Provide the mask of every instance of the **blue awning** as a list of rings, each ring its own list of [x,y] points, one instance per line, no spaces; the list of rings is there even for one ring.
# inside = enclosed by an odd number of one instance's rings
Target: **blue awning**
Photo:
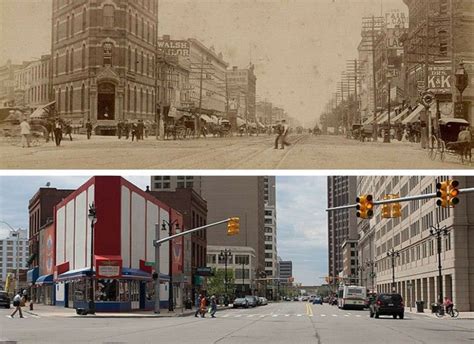
[[[27,283],[29,283],[34,284],[38,278],[39,272],[39,268],[37,267],[34,268],[27,271]]]
[[[43,275],[37,278],[36,282],[35,283],[36,285],[51,284],[53,283],[53,274],[48,274],[50,275]]]
[[[152,275],[151,274],[139,269],[127,268],[122,268],[122,278],[130,278],[147,279],[151,279]],[[169,281],[169,276],[165,274],[161,273],[160,274],[160,280],[163,281]]]
[[[57,280],[60,281],[66,280],[68,279],[85,277],[90,276],[90,268],[82,268],[84,269],[71,270],[64,273],[58,276]]]

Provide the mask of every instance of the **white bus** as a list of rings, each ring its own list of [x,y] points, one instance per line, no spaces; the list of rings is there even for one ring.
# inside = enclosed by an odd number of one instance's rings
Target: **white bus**
[[[351,308],[364,309],[367,292],[365,287],[361,286],[351,286],[344,285],[339,287],[338,292],[338,307],[344,309]]]

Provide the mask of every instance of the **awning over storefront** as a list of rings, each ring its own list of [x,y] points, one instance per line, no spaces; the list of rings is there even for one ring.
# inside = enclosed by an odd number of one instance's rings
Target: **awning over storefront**
[[[30,115],[30,119],[37,119],[44,118],[50,116],[51,112],[51,106],[56,103],[54,101],[44,105],[40,106]]]
[[[387,121],[388,117],[388,111],[383,112],[380,116],[380,113],[377,117],[377,123],[379,124],[384,122]]]
[[[62,281],[70,279],[86,277],[91,275],[91,273],[90,268],[82,268],[84,269],[71,270],[61,274],[57,277],[57,281]]]
[[[400,121],[404,119],[404,118],[408,113],[409,109],[407,108],[405,109],[393,118],[393,122]]]
[[[127,268],[122,268],[122,278],[146,279],[151,279],[152,275],[151,274],[139,269]],[[169,281],[169,275],[164,274],[160,272],[160,280],[163,281]]]
[[[419,116],[420,112],[424,109],[424,106],[420,104],[417,108],[402,121],[403,124],[411,123],[419,120]]]
[[[32,284],[34,284],[38,278],[39,272],[39,268],[37,267],[34,268],[27,271],[27,283]]]
[[[265,128],[265,125],[258,121],[257,123],[260,128]]]
[[[43,275],[39,277],[38,278],[35,283],[36,285],[51,284],[53,283],[53,274],[48,274],[50,275]]]
[[[238,127],[245,125],[246,123],[244,120],[239,117],[236,117],[236,122]]]
[[[374,115],[370,115],[362,124],[362,125],[366,125],[371,124],[374,120]]]

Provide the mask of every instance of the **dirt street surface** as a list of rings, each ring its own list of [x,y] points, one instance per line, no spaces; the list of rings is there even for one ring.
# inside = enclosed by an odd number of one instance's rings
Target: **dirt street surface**
[[[389,144],[380,142],[367,142],[363,143],[340,136],[312,136],[306,135],[290,135],[289,140],[292,145],[283,150],[273,148],[275,137],[266,135],[247,137],[215,138],[211,137],[195,139],[158,141],[153,137],[148,137],[143,141],[133,142],[115,137],[93,136],[90,141],[81,135],[73,135],[73,141],[63,140],[60,147],[56,147],[53,142],[42,143],[38,146],[23,149],[18,142],[13,142],[4,138],[0,139],[0,168],[5,169],[417,169],[470,169],[474,165],[462,164],[459,157],[447,156],[443,163],[437,156],[435,160],[430,159],[426,151],[420,148],[420,144],[394,141]]]

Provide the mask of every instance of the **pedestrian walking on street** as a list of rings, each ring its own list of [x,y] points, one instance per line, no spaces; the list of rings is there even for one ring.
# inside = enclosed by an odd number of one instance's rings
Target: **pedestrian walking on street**
[[[54,138],[53,133],[53,126],[50,120],[48,119],[45,124],[47,133],[46,140],[46,142],[49,142],[51,136],[51,140],[55,139]]]
[[[11,313],[10,317],[13,318],[16,313],[19,312],[20,319],[21,318],[23,318],[23,316],[21,308],[21,303],[22,297],[19,291],[14,297],[13,300],[13,305],[15,308],[15,310]]]
[[[54,133],[56,146],[60,146],[60,145],[62,138],[62,127],[59,118],[56,118],[54,125]]]
[[[129,120],[126,120],[123,126],[124,130],[124,134],[127,141],[129,139],[130,131],[130,125],[128,121]]]
[[[277,135],[275,142],[274,149],[278,149],[278,145],[281,138],[283,132],[283,128],[281,124],[280,124],[278,120],[277,123],[274,127],[275,132]]]
[[[88,119],[88,121],[86,123],[86,127],[87,139],[89,140],[91,138],[92,130],[92,122],[91,124],[90,119]]]
[[[71,142],[73,140],[72,137],[72,127],[71,122],[67,122],[65,126],[65,134],[69,136]]]
[[[132,123],[131,127],[132,141],[133,142],[135,138],[138,143],[139,138],[138,135],[139,135],[138,132],[138,127],[136,123]]]
[[[196,308],[195,317],[198,317],[198,315],[200,312],[201,301],[202,295],[200,294],[198,294],[195,299],[195,306]]]
[[[25,117],[22,122],[20,124],[20,129],[22,146],[23,148],[28,147],[30,147],[30,139],[31,129],[29,124],[26,119]]]
[[[119,140],[121,139],[123,131],[123,123],[122,121],[118,121],[117,126],[117,135]]]
[[[137,142],[139,139],[142,140],[144,139],[144,124],[143,120],[140,119],[137,125],[137,131],[138,133],[137,138]]]
[[[206,305],[207,307],[207,301],[205,296],[203,294],[200,301],[200,307],[201,317],[204,318],[207,310]]]
[[[210,313],[212,318],[215,318],[215,315],[217,311],[217,307],[216,298],[214,295],[211,298],[211,311]]]
[[[286,120],[282,120],[282,128],[281,145],[280,149],[284,149],[285,146],[289,146],[291,144],[287,142],[287,136],[289,131],[289,127],[286,123]]]

